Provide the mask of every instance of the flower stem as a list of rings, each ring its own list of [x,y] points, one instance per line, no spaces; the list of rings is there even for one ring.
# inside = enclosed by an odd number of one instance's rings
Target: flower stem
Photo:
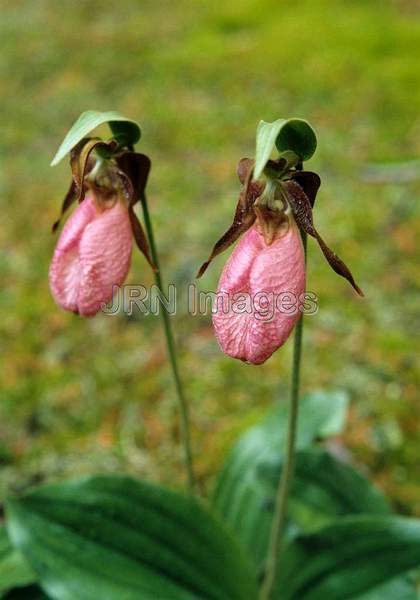
[[[298,417],[301,357],[303,326],[303,313],[297,322],[294,335],[294,342],[291,387],[285,460],[276,496],[274,512],[270,535],[265,575],[262,584],[260,594],[260,600],[269,600],[271,596],[278,574],[278,569],[282,547],[288,507],[288,501],[294,473],[295,451]],[[306,233],[301,232],[306,262]]]
[[[188,487],[191,494],[193,494],[195,489],[195,479],[193,467],[190,432],[188,403],[187,403],[181,378],[179,373],[176,350],[169,315],[162,303],[160,312],[162,319],[166,341],[168,357],[170,363],[180,410],[181,422],[181,430],[184,452],[184,457],[188,481]],[[140,198],[144,217],[145,226],[149,242],[151,255],[156,268],[155,275],[155,281],[158,288],[163,295],[163,284],[160,270],[159,259],[156,247],[151,219],[145,194],[143,193]]]

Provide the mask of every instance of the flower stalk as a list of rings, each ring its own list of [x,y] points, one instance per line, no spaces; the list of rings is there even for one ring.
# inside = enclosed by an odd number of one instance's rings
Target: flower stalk
[[[170,363],[180,410],[181,433],[184,453],[184,458],[188,481],[189,493],[194,494],[196,485],[193,464],[191,444],[189,411],[182,382],[179,371],[174,339],[170,322],[169,314],[162,304],[160,313],[162,316],[162,320],[166,341],[168,357]],[[158,256],[151,219],[148,207],[146,196],[144,190],[140,197],[144,218],[145,227],[149,243],[151,256],[156,269],[154,274],[156,285],[163,295],[163,285]]]
[[[300,374],[303,328],[303,313],[295,326],[291,385],[285,460],[276,496],[273,520],[271,529],[265,575],[261,588],[260,600],[269,600],[271,596],[278,574],[278,569],[283,545],[288,506],[288,502],[294,474],[296,443],[298,419],[300,380]],[[302,241],[305,253],[305,264],[307,252],[306,248],[307,236],[305,232],[301,232]]]

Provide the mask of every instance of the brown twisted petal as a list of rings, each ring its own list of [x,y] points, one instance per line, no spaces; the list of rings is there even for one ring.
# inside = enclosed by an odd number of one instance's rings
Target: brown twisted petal
[[[135,241],[137,246],[140,251],[145,257],[148,262],[154,271],[156,272],[158,271],[157,267],[154,263],[151,255],[148,241],[141,224],[136,214],[135,213],[132,205],[130,205],[128,211],[132,230]]]
[[[327,245],[317,231],[313,223],[312,207],[308,197],[299,183],[293,180],[282,181],[282,187],[286,193],[288,201],[291,207],[297,224],[299,228],[316,239],[325,257],[333,270],[339,275],[347,279],[354,289],[360,296],[364,296],[362,291],[355,281],[349,269],[346,265]]]
[[[264,188],[264,184],[258,181],[251,181],[254,164],[254,160],[244,158],[239,161],[237,169],[238,176],[243,186],[239,196],[233,221],[229,228],[215,244],[209,257],[202,265],[197,274],[197,279],[202,276],[213,259],[229,247],[244,233],[252,226],[255,221],[256,217],[253,207],[255,201],[261,194]]]
[[[120,189],[121,189],[128,205],[128,211],[132,232],[138,248],[144,256],[154,271],[157,272],[157,268],[153,261],[147,237],[139,220],[133,208],[139,197],[136,192],[131,178],[127,173],[117,167],[113,173],[118,180]],[[147,171],[144,184],[145,186],[148,171]]]
[[[113,139],[111,142],[104,142],[96,138],[83,138],[70,152],[70,165],[72,173],[72,181],[65,197],[63,201],[59,218],[52,226],[53,234],[59,226],[62,218],[67,210],[76,200],[80,203],[84,198],[86,190],[85,187],[85,178],[94,165],[91,155],[92,151],[99,146],[106,148],[111,149],[116,147],[116,143]]]
[[[76,183],[72,180],[66,195],[63,201],[59,218],[55,221],[52,227],[52,232],[54,233],[60,225],[61,220],[65,213],[72,204],[76,201],[78,196],[77,191]]]
[[[83,200],[85,192],[85,177],[92,168],[94,163],[91,159],[92,150],[102,149],[112,151],[117,147],[117,142],[113,140],[105,142],[98,138],[84,138],[70,151],[70,163],[73,179],[76,185],[78,193],[78,200],[79,204]]]
[[[319,176],[315,173],[310,171],[295,171],[291,174],[291,178],[295,181],[301,186],[308,198],[312,207],[314,206],[316,196],[319,188],[321,184],[321,180]]]

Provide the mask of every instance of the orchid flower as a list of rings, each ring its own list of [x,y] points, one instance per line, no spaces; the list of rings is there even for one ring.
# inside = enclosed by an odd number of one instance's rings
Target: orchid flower
[[[133,207],[146,183],[150,162],[146,156],[126,151],[116,155],[111,155],[116,143],[84,139],[71,152],[72,182],[63,203],[62,215],[73,202],[78,201],[78,205],[63,229],[54,252],[49,273],[50,289],[57,304],[64,309],[85,316],[93,316],[111,300],[116,289],[124,283],[130,267],[133,235],[139,248],[153,268],[147,239]],[[99,155],[94,160],[91,153],[95,150],[111,152],[110,158],[104,158]],[[60,224],[58,220],[53,227],[54,232]]]
[[[265,170],[266,181],[261,179],[253,180],[254,161],[245,157],[238,164],[238,174],[242,187],[232,225],[215,245],[208,259],[199,270],[198,277],[202,276],[213,258],[226,249],[244,234],[222,272],[216,297],[216,305],[213,310],[213,322],[217,339],[223,352],[230,356],[252,364],[262,364],[286,341],[300,316],[305,298],[305,257],[299,229],[317,240],[327,260],[334,271],[348,280],[359,295],[363,295],[346,265],[325,243],[313,224],[312,209],[321,180],[316,173],[296,169],[296,162],[291,166],[289,152],[276,161],[268,160]],[[285,308],[283,301],[285,297],[289,306],[294,299],[297,304]],[[261,309],[261,299],[266,303]]]

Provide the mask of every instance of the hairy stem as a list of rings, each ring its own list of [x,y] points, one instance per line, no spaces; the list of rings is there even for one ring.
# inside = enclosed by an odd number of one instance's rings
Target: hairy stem
[[[166,341],[168,356],[172,372],[180,410],[181,430],[184,453],[185,466],[188,478],[188,485],[190,493],[194,493],[195,487],[195,479],[193,467],[190,432],[189,415],[188,403],[187,403],[181,378],[179,373],[176,349],[170,321],[169,315],[162,303],[160,313],[161,314]],[[155,278],[156,284],[161,293],[164,294],[158,255],[155,242],[152,224],[145,194],[143,193],[140,198],[141,203],[144,216],[144,221],[150,247],[151,256],[156,267]]]
[[[271,596],[278,574],[278,569],[281,554],[288,507],[288,501],[294,473],[295,453],[296,436],[298,419],[300,376],[303,324],[303,313],[297,322],[294,335],[294,342],[291,386],[285,459],[276,496],[273,520],[271,529],[265,575],[261,588],[260,600],[269,600]],[[306,262],[306,233],[301,232],[304,249]]]

